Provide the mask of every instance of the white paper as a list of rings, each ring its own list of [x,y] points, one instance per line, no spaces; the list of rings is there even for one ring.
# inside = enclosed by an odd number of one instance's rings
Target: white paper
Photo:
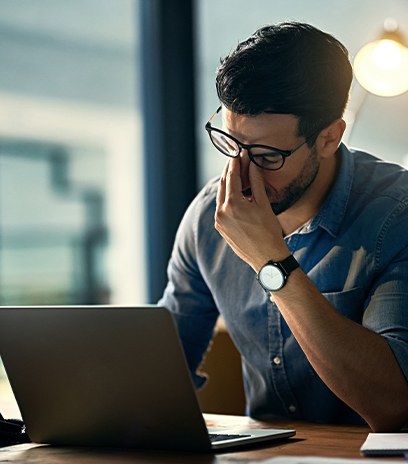
[[[358,459],[334,458],[311,456],[306,457],[300,456],[288,456],[284,457],[276,457],[263,462],[262,464],[388,464],[391,462],[377,459],[373,460],[362,459],[364,460]],[[406,464],[406,460],[393,460],[392,463],[402,463]]]
[[[366,440],[361,447],[361,451],[366,454],[380,454],[384,455],[388,453],[395,455],[399,450],[401,454],[404,452],[408,452],[408,433],[369,433]]]

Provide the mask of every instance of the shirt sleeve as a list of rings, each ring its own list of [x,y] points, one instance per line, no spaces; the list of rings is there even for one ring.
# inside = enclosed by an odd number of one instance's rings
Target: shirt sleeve
[[[215,324],[219,314],[210,291],[206,284],[200,271],[197,259],[197,219],[200,214],[204,197],[202,191],[191,204],[187,210],[179,226],[167,272],[168,276],[168,283],[159,304],[170,310],[173,315],[184,350],[187,362],[196,388],[202,387],[205,382],[206,378],[197,372],[212,337]]]
[[[405,205],[401,205],[392,214],[386,223],[386,227],[379,235],[377,246],[377,260],[380,271],[369,296],[369,302],[363,317],[363,325],[380,334],[386,339],[403,373],[408,381],[408,247],[406,231],[408,227],[408,210]]]

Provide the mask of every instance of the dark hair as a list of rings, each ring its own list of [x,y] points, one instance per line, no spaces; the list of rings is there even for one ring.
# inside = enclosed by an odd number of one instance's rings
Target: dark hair
[[[246,40],[242,42],[222,60],[216,74],[216,85],[218,96],[222,104],[237,114],[256,115],[269,112],[274,113],[293,114],[299,118],[298,130],[300,135],[306,137],[326,127],[336,119],[341,117],[347,104],[352,77],[352,70],[347,50],[340,42],[330,35],[308,24],[293,22],[285,22],[278,24],[262,27]],[[314,144],[316,136],[308,144]]]

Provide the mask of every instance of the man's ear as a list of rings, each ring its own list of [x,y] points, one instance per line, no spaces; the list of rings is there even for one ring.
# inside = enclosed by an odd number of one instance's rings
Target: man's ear
[[[334,121],[320,132],[318,137],[316,140],[316,147],[321,158],[327,158],[333,156],[337,150],[341,142],[342,137],[346,128],[346,124],[343,119],[339,118]]]

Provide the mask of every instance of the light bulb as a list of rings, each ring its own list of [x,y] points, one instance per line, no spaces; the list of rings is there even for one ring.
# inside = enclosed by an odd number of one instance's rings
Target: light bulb
[[[356,56],[354,62],[354,72],[356,77],[359,82],[367,91],[380,96],[394,96],[402,94],[408,90],[408,48],[394,40],[388,39],[381,39],[367,44],[363,46]]]
[[[372,51],[372,57],[376,67],[383,70],[398,71],[398,66],[402,64],[403,58],[403,50],[401,46],[396,42],[392,40],[384,39],[386,40],[380,40],[374,47]]]

